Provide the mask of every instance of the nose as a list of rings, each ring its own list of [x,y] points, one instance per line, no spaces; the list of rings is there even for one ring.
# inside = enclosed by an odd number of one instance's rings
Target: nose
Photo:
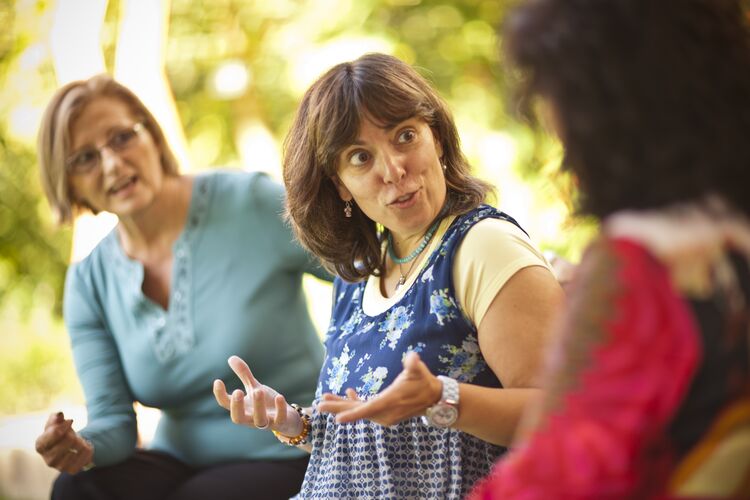
[[[106,146],[99,149],[100,161],[101,165],[102,173],[106,174],[112,172],[116,172],[120,159],[119,155]]]
[[[384,152],[381,157],[383,169],[383,181],[386,183],[391,183],[396,184],[400,182],[406,174],[406,170],[403,156],[395,152]]]

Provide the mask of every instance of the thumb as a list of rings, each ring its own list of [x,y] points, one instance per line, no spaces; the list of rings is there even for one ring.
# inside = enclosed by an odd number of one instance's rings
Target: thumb
[[[65,419],[64,416],[63,412],[57,412],[55,413],[51,413],[48,418],[46,422],[45,427],[46,428],[50,426],[63,423]]]
[[[403,362],[403,369],[408,375],[419,376],[427,375],[431,374],[431,373],[423,361],[422,363],[420,356],[417,352],[413,351],[404,356]]]

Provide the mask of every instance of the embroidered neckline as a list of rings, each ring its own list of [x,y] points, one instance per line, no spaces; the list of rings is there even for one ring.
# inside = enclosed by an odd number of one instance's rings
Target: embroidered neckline
[[[205,220],[214,183],[212,175],[202,174],[194,177],[189,207],[184,228],[173,244],[172,284],[170,292],[169,306],[166,310],[143,294],[142,287],[144,272],[142,264],[126,255],[121,245],[115,228],[109,233],[103,242],[104,253],[115,265],[115,271],[120,282],[127,286],[128,297],[132,302],[128,305],[151,324],[151,341],[155,356],[160,362],[165,363],[191,350],[195,342],[192,317],[192,251],[201,233],[200,228]]]

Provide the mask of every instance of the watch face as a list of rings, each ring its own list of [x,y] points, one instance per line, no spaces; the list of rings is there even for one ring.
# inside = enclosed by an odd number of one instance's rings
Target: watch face
[[[433,425],[439,427],[449,427],[457,420],[458,414],[458,410],[453,406],[446,404],[438,404],[430,409],[428,416],[432,424]]]

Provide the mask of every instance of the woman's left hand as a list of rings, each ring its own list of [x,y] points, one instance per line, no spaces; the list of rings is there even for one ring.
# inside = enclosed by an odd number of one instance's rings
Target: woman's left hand
[[[385,426],[393,425],[405,419],[415,416],[422,415],[427,408],[439,401],[442,391],[441,383],[421,360],[416,352],[411,352],[405,356],[403,363],[404,368],[391,385],[381,393],[367,401],[360,400],[355,391],[350,388],[346,390],[347,398],[331,394],[324,394],[318,408],[320,412],[337,414],[336,421],[341,424],[362,419],[366,419]]]

